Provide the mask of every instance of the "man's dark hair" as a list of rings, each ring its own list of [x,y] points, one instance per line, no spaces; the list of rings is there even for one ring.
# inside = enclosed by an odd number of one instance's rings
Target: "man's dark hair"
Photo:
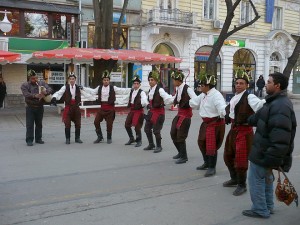
[[[273,80],[274,84],[278,84],[279,82],[280,86],[280,89],[283,90],[287,88],[288,86],[288,77],[284,76],[283,74],[279,72],[276,72],[269,75],[270,76],[274,79]]]

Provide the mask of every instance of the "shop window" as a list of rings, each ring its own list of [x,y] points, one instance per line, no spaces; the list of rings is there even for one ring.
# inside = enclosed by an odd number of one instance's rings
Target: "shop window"
[[[59,14],[54,14],[53,17],[52,38],[59,39],[66,39],[67,23],[67,17],[65,15]]]
[[[216,3],[216,1],[214,0],[204,0],[203,3],[203,18],[206,19],[212,20],[215,19]]]
[[[249,1],[242,0],[240,6],[241,4],[241,11],[240,15],[241,15],[240,19],[240,23],[243,24],[250,22],[252,20],[252,16],[253,12],[251,5],[250,5]]]
[[[48,38],[49,29],[48,28],[48,15],[44,13],[36,13],[26,12],[24,13],[25,21],[25,33],[26,37],[31,37]]]
[[[282,29],[282,8],[275,7],[274,10],[272,22],[272,28],[275,29]]]

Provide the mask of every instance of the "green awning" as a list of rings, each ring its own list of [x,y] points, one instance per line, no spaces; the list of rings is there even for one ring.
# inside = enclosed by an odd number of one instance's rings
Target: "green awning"
[[[19,38],[11,37],[10,39],[9,37],[8,47],[9,51],[14,52],[26,54],[28,54],[32,53],[36,51],[43,51],[57,49],[61,49],[66,48],[70,45],[69,44],[67,40],[57,40],[41,39],[23,38]]]

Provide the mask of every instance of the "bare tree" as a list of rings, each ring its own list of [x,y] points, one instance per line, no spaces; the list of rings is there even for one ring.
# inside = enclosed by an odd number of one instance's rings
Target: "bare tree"
[[[300,39],[299,37],[293,52],[291,56],[288,59],[287,65],[286,66],[283,72],[283,74],[289,78],[292,71],[295,65],[296,64],[299,57],[300,49]]]
[[[94,48],[107,49],[112,48],[112,44],[113,12],[113,0],[93,0],[94,11],[95,25]],[[94,78],[92,84],[93,88],[98,85],[102,82],[102,72],[105,70],[112,71],[112,68],[116,65],[117,61],[115,60],[105,60],[103,59],[97,60],[93,59],[94,69]],[[125,0],[120,18],[118,24],[117,28],[117,32],[121,31],[121,21],[123,20],[126,10],[128,4],[128,0]],[[120,42],[120,34],[119,36],[114,47],[118,46]]]
[[[233,4],[233,0],[225,0],[227,10],[227,14],[223,27],[217,40],[212,47],[212,50],[210,55],[206,64],[206,72],[209,74],[216,74],[216,70],[217,68],[216,64],[216,60],[222,47],[225,40],[232,35],[238,31],[255,23],[260,17],[252,1],[253,0],[249,0],[250,5],[253,10],[255,17],[250,21],[245,23],[245,24],[238,26],[234,26],[234,28],[233,29],[229,31],[230,26],[234,17],[234,13],[241,1],[242,0],[236,0]]]

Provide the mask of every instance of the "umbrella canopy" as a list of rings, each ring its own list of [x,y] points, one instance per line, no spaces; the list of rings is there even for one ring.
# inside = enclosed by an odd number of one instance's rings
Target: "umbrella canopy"
[[[139,50],[124,50],[104,49],[82,48],[67,48],[63,49],[59,49],[46,51],[38,51],[33,53],[32,58],[26,62],[33,63],[74,63],[89,64],[93,63],[93,59],[115,60],[134,63],[137,62],[143,64],[152,64],[173,63],[177,63],[181,62],[181,59],[176,57],[163,55]]]
[[[21,59],[21,55],[20,54],[6,51],[0,50],[0,64],[4,65],[5,64],[14,62]]]

